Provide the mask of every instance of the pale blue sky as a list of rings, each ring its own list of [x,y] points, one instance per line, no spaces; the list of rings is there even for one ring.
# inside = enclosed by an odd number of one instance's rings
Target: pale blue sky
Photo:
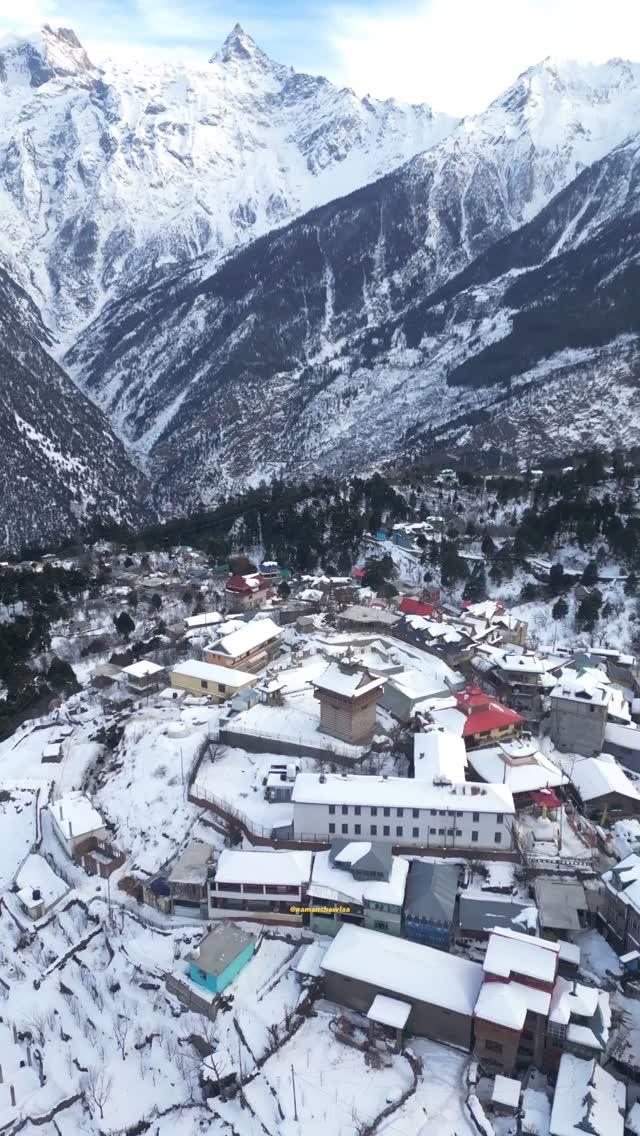
[[[274,59],[314,73],[320,73],[363,94],[430,102],[437,109],[463,114],[481,109],[525,68],[548,55],[598,62],[616,56],[640,60],[640,0],[497,0],[307,0],[93,0],[0,0],[0,33],[22,33],[47,20],[72,26],[98,62],[108,54],[171,56],[204,64],[237,20]]]

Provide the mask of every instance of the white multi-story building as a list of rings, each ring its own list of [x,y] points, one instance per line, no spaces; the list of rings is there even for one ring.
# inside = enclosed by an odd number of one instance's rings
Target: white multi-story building
[[[515,810],[512,792],[508,786],[470,783],[443,785],[413,779],[380,776],[299,773],[291,796],[294,806],[294,837],[300,840],[331,840],[336,837],[387,842],[401,848],[421,847],[437,849],[457,849],[470,851],[511,851],[513,821]]]

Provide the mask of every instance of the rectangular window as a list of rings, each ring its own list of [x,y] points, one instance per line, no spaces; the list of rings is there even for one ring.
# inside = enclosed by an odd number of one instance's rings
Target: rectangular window
[[[329,834],[334,834],[336,829],[335,824],[336,823],[329,823],[328,828]]]
[[[201,688],[203,689],[207,689],[208,687],[208,681],[206,680],[201,680]]]
[[[341,826],[341,828],[342,834],[347,835],[348,833],[348,824],[344,822]]]
[[[373,816],[377,816],[378,811],[377,807],[371,807],[370,810],[370,815]]]
[[[384,817],[390,817],[390,808],[386,808],[386,806],[383,810],[383,813]]]
[[[495,833],[494,842],[497,844],[501,843],[502,839],[502,834],[501,832],[497,832]]]
[[[399,817],[399,818],[403,816],[403,808],[397,808],[397,817]]]
[[[413,838],[418,838],[419,836],[419,828],[415,827],[412,830],[412,834]]]
[[[361,806],[355,806],[354,809],[354,813],[357,817],[361,815]]]
[[[498,824],[502,824],[504,819],[504,815],[502,813],[498,813],[496,818]]]
[[[485,1042],[485,1049],[492,1052],[498,1053],[502,1053],[504,1047],[500,1043],[487,1039]]]
[[[361,833],[361,825],[359,824],[355,824],[354,827],[354,834],[356,835],[360,835]]]
[[[403,826],[397,826],[396,829],[396,836],[401,837],[403,836]]]
[[[442,817],[446,816],[446,810],[440,810],[438,815]]]
[[[436,829],[435,827],[431,827],[429,830],[430,835],[436,835]]]
[[[390,834],[390,830],[389,826],[385,825],[384,827],[383,825],[383,835],[385,836],[389,836]]]
[[[222,693],[226,693],[226,685],[220,682],[219,687],[219,692]]]
[[[447,828],[447,835],[452,836],[453,836],[454,832],[454,829],[452,828]]]
[[[414,808],[412,811],[412,815],[414,819],[418,819],[419,817],[419,810]]]
[[[479,823],[479,814],[478,812],[474,812],[472,816],[473,823]]]
[[[437,811],[432,809],[430,812],[431,816],[433,817],[437,816]]]
[[[478,832],[477,830],[473,830],[471,834],[472,842],[478,842]]]
[[[342,815],[348,815],[348,806],[346,805],[342,805],[341,809]]]
[[[373,823],[370,827],[370,835],[372,836],[376,836],[377,834],[377,825]]]
[[[456,837],[462,837],[462,830],[457,830],[456,828]]]
[[[335,815],[335,805],[329,805],[328,808],[329,815]]]
[[[438,835],[440,836],[444,836],[445,834],[445,830],[444,828],[440,828],[439,830],[438,828]]]

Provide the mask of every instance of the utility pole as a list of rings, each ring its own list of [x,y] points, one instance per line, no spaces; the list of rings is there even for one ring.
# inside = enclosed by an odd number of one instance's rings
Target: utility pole
[[[297,1105],[296,1094],[295,1080],[294,1067],[292,1063],[291,1068],[292,1087],[294,1108],[294,1120],[298,1123]]]

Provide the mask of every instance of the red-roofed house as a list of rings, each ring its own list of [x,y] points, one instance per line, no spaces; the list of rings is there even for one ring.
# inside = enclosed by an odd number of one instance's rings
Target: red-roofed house
[[[273,592],[269,581],[259,574],[253,574],[247,576],[233,575],[228,578],[225,585],[225,597],[227,610],[231,612],[244,610],[260,606]]]
[[[477,745],[486,745],[488,740],[501,739],[517,736],[521,731],[524,721],[521,715],[496,700],[489,694],[476,685],[472,685],[465,690],[454,694],[458,710],[465,715],[466,719],[463,726],[462,733],[467,749]]]
[[[404,597],[401,602],[398,610],[405,615],[415,615],[429,618],[433,616],[436,610],[433,604],[420,601],[411,597]]]
[[[352,569],[351,574],[352,579],[356,581],[362,581],[367,571],[363,568],[356,568],[358,567]]]

